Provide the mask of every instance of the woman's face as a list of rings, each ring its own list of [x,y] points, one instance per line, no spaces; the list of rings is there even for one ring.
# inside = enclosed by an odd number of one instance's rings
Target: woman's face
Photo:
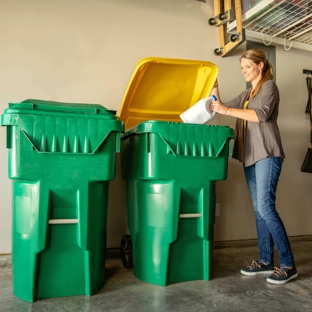
[[[241,62],[242,73],[246,81],[246,82],[250,82],[253,84],[251,85],[256,85],[261,78],[262,78],[262,74],[263,62],[260,62],[260,64],[256,64],[250,60],[242,57]]]

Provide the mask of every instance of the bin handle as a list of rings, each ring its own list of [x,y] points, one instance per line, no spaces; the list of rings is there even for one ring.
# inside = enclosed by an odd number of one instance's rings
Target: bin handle
[[[199,213],[191,213],[189,214],[180,214],[179,217],[182,218],[199,218],[203,215]]]
[[[78,219],[50,219],[48,222],[48,224],[78,224]]]

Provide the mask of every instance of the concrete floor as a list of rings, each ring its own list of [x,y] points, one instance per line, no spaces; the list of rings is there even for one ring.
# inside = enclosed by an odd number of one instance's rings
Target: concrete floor
[[[36,311],[42,312],[47,311],[114,311],[118,312],[133,311],[143,312],[189,311],[204,312],[211,311],[288,311],[295,312],[312,311],[312,241],[297,241],[291,243],[299,274],[298,278],[284,285],[273,285],[266,282],[266,276],[244,276],[240,274],[240,268],[250,263],[252,259],[258,259],[258,251],[256,246],[221,248],[214,251],[214,267],[212,279],[208,282],[203,280],[178,283],[164,287],[152,285],[141,281],[133,275],[133,269],[124,269],[118,256],[119,252],[109,250],[106,263],[105,284],[101,291],[91,297],[85,296],[77,296],[48,299],[42,299],[32,303],[25,302],[15,297],[12,293],[11,268],[11,256],[0,256],[0,311],[15,311],[19,312]]]

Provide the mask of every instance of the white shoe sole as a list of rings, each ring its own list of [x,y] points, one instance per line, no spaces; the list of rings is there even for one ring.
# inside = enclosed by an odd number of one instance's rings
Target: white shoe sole
[[[241,270],[240,273],[247,276],[250,276],[262,274],[272,274],[273,272],[273,270],[262,271],[254,272],[247,272],[243,270]]]
[[[276,284],[284,284],[297,277],[298,277],[298,273],[297,273],[293,275],[286,280],[278,281],[280,280],[275,280],[268,278],[265,280],[269,283]]]

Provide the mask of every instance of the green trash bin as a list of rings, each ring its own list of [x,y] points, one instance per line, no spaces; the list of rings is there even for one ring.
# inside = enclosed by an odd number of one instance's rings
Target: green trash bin
[[[214,242],[215,205],[216,198],[214,182],[226,179],[229,153],[229,142],[234,136],[234,130],[226,126],[217,125],[183,124],[179,115],[202,98],[209,96],[217,76],[217,67],[210,62],[188,60],[149,58],[139,62],[127,89],[119,115],[127,130],[121,138],[121,164],[122,176],[126,183],[127,216],[130,235],[125,235],[121,242],[121,251],[124,256],[123,263],[133,264],[135,276],[146,282],[163,286],[172,283],[203,279],[208,281],[211,277]]]
[[[110,111],[100,105],[63,103],[34,100],[27,100],[20,103],[11,103],[2,116],[2,126],[7,126],[7,147],[9,151],[8,175],[13,181],[12,244],[12,265],[13,293],[21,299],[31,302],[35,299],[86,294],[90,296],[100,290],[104,284],[104,277],[106,246],[106,224],[109,181],[115,178],[115,157],[120,148],[120,134],[123,130],[123,123]]]
[[[226,179],[229,150],[229,141],[233,136],[233,129],[226,126],[195,125],[157,121],[147,121],[129,130],[122,139],[121,148],[122,174],[127,186],[127,206],[128,226],[132,242],[134,275],[143,281],[162,286],[172,283],[201,279],[210,280],[213,260],[215,207],[215,181]]]

